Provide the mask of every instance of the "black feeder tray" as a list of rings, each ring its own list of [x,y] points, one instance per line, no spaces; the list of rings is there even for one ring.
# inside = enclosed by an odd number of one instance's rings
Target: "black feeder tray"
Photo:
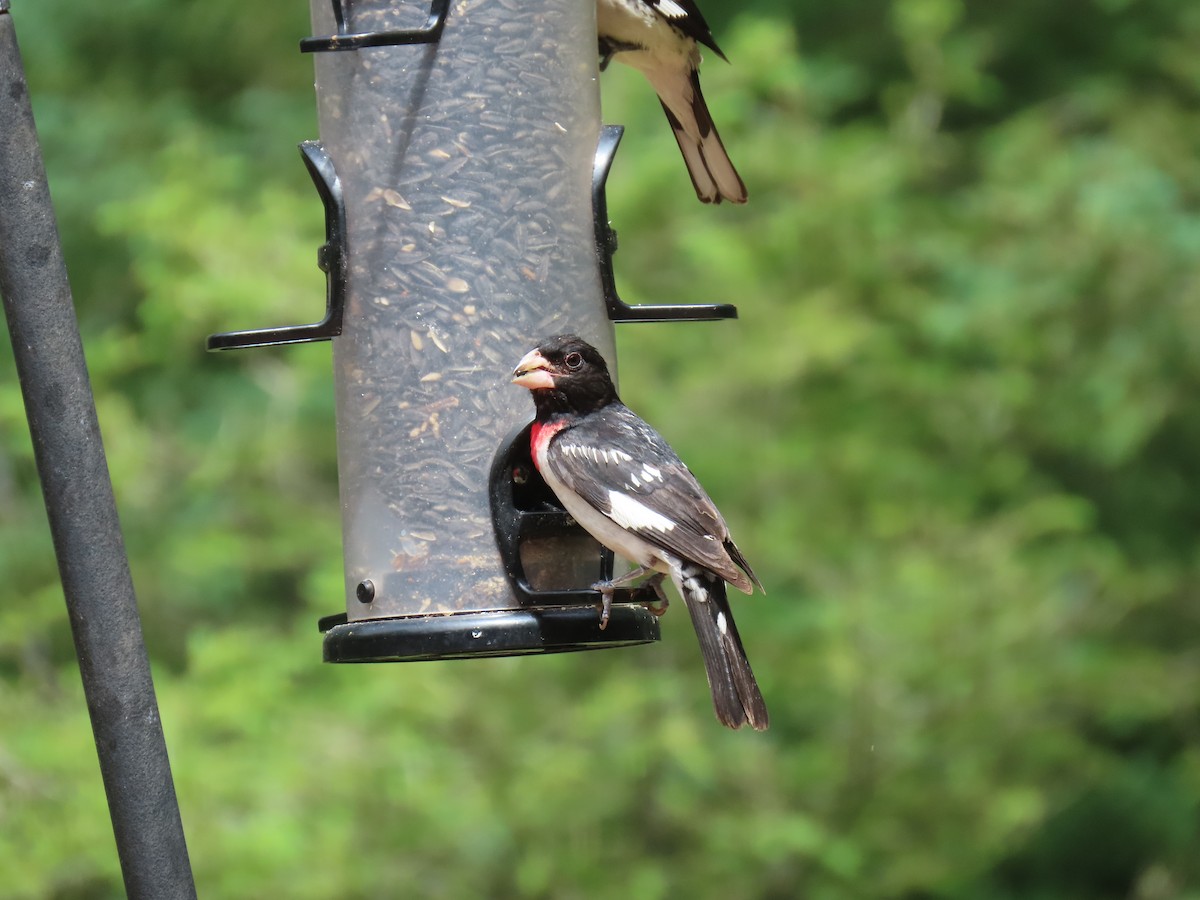
[[[324,633],[323,658],[325,662],[346,663],[422,661],[554,653],[638,645],[659,640],[659,621],[641,606],[614,606],[607,628],[601,632],[597,610],[586,606],[564,606],[531,609],[369,620],[348,622],[344,613],[320,620]]]

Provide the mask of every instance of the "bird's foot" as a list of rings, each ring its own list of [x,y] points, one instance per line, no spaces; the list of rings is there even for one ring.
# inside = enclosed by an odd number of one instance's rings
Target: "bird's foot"
[[[661,573],[655,573],[634,592],[635,599],[648,592],[652,592],[655,598],[654,600],[641,600],[643,607],[655,617],[661,617],[667,612],[669,605],[669,600],[665,591],[662,586],[665,575]]]
[[[601,581],[592,585],[592,590],[599,592],[601,595],[601,602],[597,605],[597,609],[600,615],[600,629],[605,631],[611,614],[615,585],[613,581]]]
[[[665,614],[669,605],[669,600],[662,586],[665,574],[661,573],[654,573],[644,582],[630,592],[630,600],[641,604],[654,616],[659,617]],[[611,613],[613,598],[616,589],[645,574],[647,569],[642,568],[625,574],[617,579],[597,582],[592,585],[592,590],[600,592],[602,600],[597,606],[600,617],[600,627],[603,631],[607,626]],[[654,600],[643,599],[647,593],[653,594]]]

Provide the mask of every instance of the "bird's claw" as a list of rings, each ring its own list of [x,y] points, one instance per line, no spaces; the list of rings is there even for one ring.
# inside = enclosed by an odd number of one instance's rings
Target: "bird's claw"
[[[600,614],[600,629],[605,631],[611,614],[613,600],[614,588],[611,582],[599,582],[592,585],[592,589],[601,593],[601,602],[598,606],[598,611]]]
[[[658,618],[666,614],[669,606],[669,602],[665,597],[660,600],[642,602],[643,607],[652,615]]]

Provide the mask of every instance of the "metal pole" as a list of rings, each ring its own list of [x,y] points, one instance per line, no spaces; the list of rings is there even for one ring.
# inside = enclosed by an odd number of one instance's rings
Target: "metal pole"
[[[126,889],[128,897],[167,900],[196,896],[135,598],[76,319],[8,0],[0,0],[0,286],[21,385]]]

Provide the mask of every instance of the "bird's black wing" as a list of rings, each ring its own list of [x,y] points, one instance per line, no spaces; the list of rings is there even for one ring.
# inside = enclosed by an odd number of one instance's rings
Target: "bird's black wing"
[[[618,401],[582,418],[579,423],[553,437],[546,462],[569,488],[618,525],[683,560],[694,562],[747,592],[751,583],[736,564],[746,562],[731,542],[727,526],[716,507],[684,463],[656,430]],[[757,583],[748,566],[744,567],[751,580]]]

